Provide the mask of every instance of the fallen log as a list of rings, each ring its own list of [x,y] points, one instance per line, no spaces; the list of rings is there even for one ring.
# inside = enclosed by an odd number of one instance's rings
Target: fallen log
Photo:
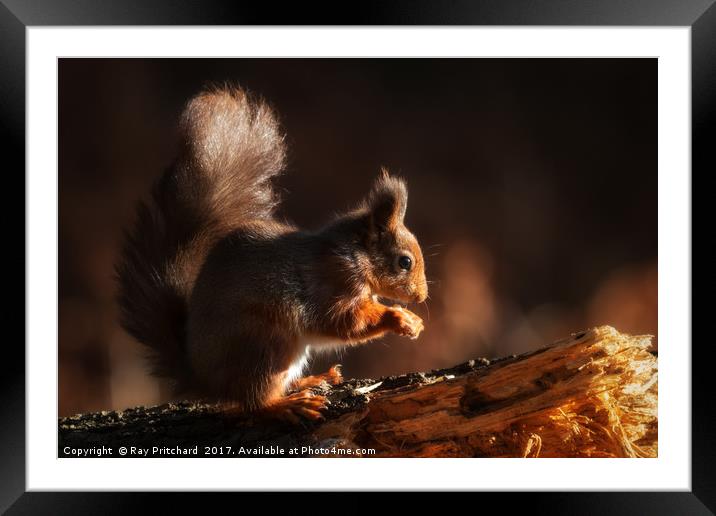
[[[628,336],[607,325],[577,334],[530,353],[495,360],[477,359],[446,369],[376,379],[350,380],[338,385],[316,388],[331,401],[324,420],[296,425],[259,420],[250,415],[229,415],[217,405],[191,402],[170,403],[153,407],[78,415],[59,419],[59,456],[122,456],[126,457],[191,456],[240,457],[295,456],[464,457],[657,457],[657,356],[649,351],[651,336]]]

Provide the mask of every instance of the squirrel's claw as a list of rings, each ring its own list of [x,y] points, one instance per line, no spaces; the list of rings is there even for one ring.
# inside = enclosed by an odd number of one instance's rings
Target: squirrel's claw
[[[342,367],[339,363],[330,368],[327,372],[317,375],[308,376],[298,380],[295,387],[300,390],[315,387],[326,387],[339,384],[343,382],[343,379],[341,369]]]

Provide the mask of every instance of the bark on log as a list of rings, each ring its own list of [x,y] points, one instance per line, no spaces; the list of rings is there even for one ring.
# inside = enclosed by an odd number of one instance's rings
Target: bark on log
[[[185,402],[60,418],[59,425],[59,457],[65,457],[104,446],[104,456],[120,456],[120,447],[148,449],[148,456],[210,456],[223,457],[284,456],[354,456],[357,449],[362,456],[399,457],[657,457],[657,357],[649,351],[651,336],[627,336],[606,325],[575,335],[531,353],[491,361],[484,359],[473,360],[452,368],[372,380],[351,380],[336,386],[317,389],[331,401],[325,421],[297,426],[259,421],[251,416],[229,416],[216,405]],[[127,451],[127,457],[145,456]]]

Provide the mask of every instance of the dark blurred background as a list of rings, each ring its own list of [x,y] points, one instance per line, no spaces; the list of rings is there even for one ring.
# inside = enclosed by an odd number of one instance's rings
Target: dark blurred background
[[[272,102],[287,132],[290,149],[288,170],[279,182],[285,200],[280,214],[303,226],[318,226],[334,212],[350,208],[364,196],[382,164],[407,178],[410,195],[406,223],[418,237],[426,255],[428,279],[433,280],[428,306],[414,308],[426,321],[426,330],[417,342],[391,336],[345,352],[340,358],[346,377],[369,377],[449,366],[479,356],[495,357],[528,351],[592,325],[609,324],[624,332],[657,334],[657,59],[60,59],[59,74],[59,415],[161,402],[166,388],[147,374],[140,347],[118,326],[113,273],[123,229],[133,221],[135,203],[173,158],[177,147],[177,119],[186,100],[209,82],[235,81]],[[312,370],[324,370],[336,358],[317,358]]]

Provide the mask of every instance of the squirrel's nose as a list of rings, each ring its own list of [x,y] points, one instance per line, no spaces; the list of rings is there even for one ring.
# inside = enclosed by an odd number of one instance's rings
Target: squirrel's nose
[[[419,285],[414,288],[414,289],[415,295],[414,293],[415,302],[420,303],[424,302],[427,298],[427,284],[425,283],[426,284]]]

